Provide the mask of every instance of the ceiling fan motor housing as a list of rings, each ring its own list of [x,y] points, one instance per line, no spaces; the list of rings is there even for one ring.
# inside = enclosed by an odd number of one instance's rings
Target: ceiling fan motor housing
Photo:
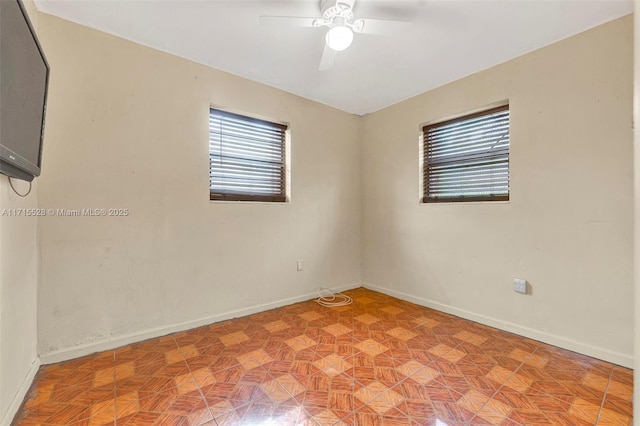
[[[321,10],[323,14],[322,18],[325,24],[329,26],[333,24],[335,19],[339,18],[341,22],[348,23],[350,24],[353,20],[353,12],[352,10],[355,0],[321,0]]]
[[[321,0],[321,10],[323,14],[329,9],[336,6],[341,6],[339,5],[345,6],[350,9],[352,9],[354,5],[355,1],[356,0]]]

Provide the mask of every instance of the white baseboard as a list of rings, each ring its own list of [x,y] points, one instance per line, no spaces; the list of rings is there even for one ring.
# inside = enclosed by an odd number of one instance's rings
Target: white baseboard
[[[20,387],[11,400],[6,412],[2,416],[0,420],[0,425],[10,425],[18,411],[31,386],[41,364],[40,360],[37,356],[32,363]]]
[[[41,364],[50,364],[64,361],[107,350],[111,350],[122,346],[195,328],[230,319],[244,316],[316,298],[318,294],[314,292],[246,308],[229,311],[204,318],[165,326],[157,327],[134,333],[112,337],[106,340],[98,341],[72,347],[61,349],[40,355]],[[361,282],[332,288],[332,291],[339,292],[361,287]]]
[[[378,286],[368,283],[362,283],[365,288],[382,293],[407,301],[453,315],[526,337],[565,349],[600,359],[622,366],[629,368],[633,368],[634,364],[634,356],[612,351],[604,348],[596,347],[570,339],[523,326],[494,318],[475,313],[431,300],[422,298],[405,293]]]
[[[50,364],[76,358],[97,352],[114,349],[126,345],[234,318],[248,315],[311,299],[316,297],[316,293],[308,293],[302,295],[241,309],[230,311],[200,319],[177,324],[154,328],[139,332],[113,337],[109,339],[63,349],[40,355],[37,365],[26,381],[27,385],[21,397],[17,399],[15,410],[16,412],[33,379],[40,364]],[[556,346],[600,359],[633,369],[634,360],[633,356],[616,352],[586,344],[563,337],[483,315],[405,293],[374,285],[370,283],[358,283],[333,288],[332,291],[344,291],[362,286],[366,288],[443,312]],[[0,421],[0,425],[6,424]]]

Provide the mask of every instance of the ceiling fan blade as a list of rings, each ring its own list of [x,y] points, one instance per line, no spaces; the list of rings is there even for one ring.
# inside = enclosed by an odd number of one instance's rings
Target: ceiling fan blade
[[[358,22],[362,22],[362,29],[356,29],[356,32],[367,34],[390,35],[400,32],[409,28],[413,25],[413,22],[407,21],[388,20],[368,19],[359,19]]]
[[[259,22],[264,25],[275,26],[314,27],[318,27],[315,23],[319,18],[302,17],[284,16],[259,16]]]
[[[329,47],[329,46],[325,44],[323,54],[320,62],[319,69],[321,71],[325,71],[331,69],[333,65],[337,52]]]

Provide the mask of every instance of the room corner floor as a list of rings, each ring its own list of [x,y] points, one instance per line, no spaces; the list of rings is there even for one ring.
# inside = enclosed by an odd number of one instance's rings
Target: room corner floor
[[[42,367],[15,422],[20,425],[294,425],[531,425],[546,424],[569,425],[631,425],[632,370],[577,354],[360,288],[346,293],[354,299],[353,305],[329,309],[309,301],[152,340],[58,364]]]

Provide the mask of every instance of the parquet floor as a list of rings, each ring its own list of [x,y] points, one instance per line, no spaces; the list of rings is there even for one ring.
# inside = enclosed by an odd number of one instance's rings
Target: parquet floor
[[[361,288],[347,292],[355,301],[352,305],[329,309],[308,301],[139,343],[42,368],[15,422],[21,425],[329,425],[613,425],[631,425],[632,370],[527,339]]]

